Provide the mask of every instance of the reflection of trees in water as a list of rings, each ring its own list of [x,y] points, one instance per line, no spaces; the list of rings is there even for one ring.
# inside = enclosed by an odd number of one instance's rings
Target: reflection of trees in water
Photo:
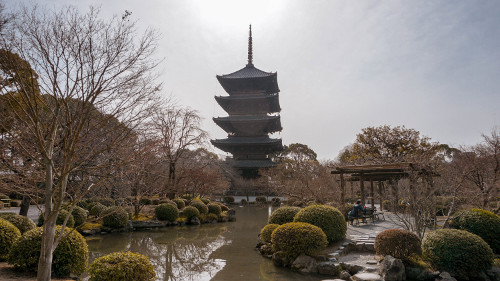
[[[174,229],[170,229],[163,231],[141,232],[136,232],[129,235],[117,234],[99,237],[102,239],[89,239],[89,245],[92,260],[100,256],[105,255],[111,252],[122,251],[130,251],[142,254],[148,256],[155,269],[157,276],[160,280],[208,280],[218,271],[224,267],[226,261],[218,259],[211,258],[212,253],[224,245],[231,243],[230,240],[223,237],[222,233],[226,231],[226,227],[214,225],[205,225],[200,227],[181,227]]]

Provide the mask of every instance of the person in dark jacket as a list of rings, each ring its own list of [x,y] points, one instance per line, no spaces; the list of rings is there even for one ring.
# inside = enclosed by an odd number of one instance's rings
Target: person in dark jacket
[[[361,217],[363,213],[364,214],[366,213],[366,209],[361,205],[361,201],[359,199],[354,206],[352,210],[349,212],[348,216],[351,217],[355,218],[356,217]]]

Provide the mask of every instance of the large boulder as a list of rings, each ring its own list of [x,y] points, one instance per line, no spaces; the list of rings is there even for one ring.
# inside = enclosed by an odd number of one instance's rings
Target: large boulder
[[[438,271],[429,271],[431,270],[425,268],[417,267],[406,266],[405,268],[406,276],[407,280],[424,281],[433,281],[439,276],[440,272]]]
[[[318,266],[317,261],[313,258],[309,256],[302,254],[297,257],[293,262],[291,266],[292,269],[301,273],[317,273],[318,271]]]
[[[404,266],[403,262],[399,259],[397,259],[389,255],[387,255],[381,263],[380,265],[379,272],[382,277],[383,277],[385,281],[401,281],[406,280],[405,266]]]
[[[447,272],[442,272],[438,277],[438,278],[434,279],[437,281],[458,281]]]
[[[276,251],[272,256],[272,260],[275,266],[286,267],[289,265],[290,261],[286,253],[282,251]]]
[[[323,262],[319,262],[317,266],[318,272],[318,273],[326,275],[331,275],[335,276],[339,274],[339,264],[331,261],[321,261]]]

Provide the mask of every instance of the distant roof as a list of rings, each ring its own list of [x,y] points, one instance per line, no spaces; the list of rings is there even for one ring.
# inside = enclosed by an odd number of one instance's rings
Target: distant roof
[[[232,79],[253,78],[267,77],[271,76],[276,75],[276,73],[268,72],[263,71],[257,68],[252,64],[247,64],[245,67],[235,72],[229,74],[223,75],[218,75],[217,78]]]
[[[259,168],[272,167],[278,165],[274,162],[273,162],[269,159],[265,160],[234,160],[234,166],[238,168]]]

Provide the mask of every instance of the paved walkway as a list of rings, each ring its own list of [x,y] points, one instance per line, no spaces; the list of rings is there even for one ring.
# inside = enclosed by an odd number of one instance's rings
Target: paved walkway
[[[40,213],[39,209],[35,206],[37,205],[31,205],[28,211],[28,215],[26,215],[36,223],[38,222],[38,220]],[[1,209],[0,208],[0,213],[9,212],[19,214],[20,208],[21,207],[9,207],[11,208]],[[43,210],[43,206],[39,206],[42,208]]]

